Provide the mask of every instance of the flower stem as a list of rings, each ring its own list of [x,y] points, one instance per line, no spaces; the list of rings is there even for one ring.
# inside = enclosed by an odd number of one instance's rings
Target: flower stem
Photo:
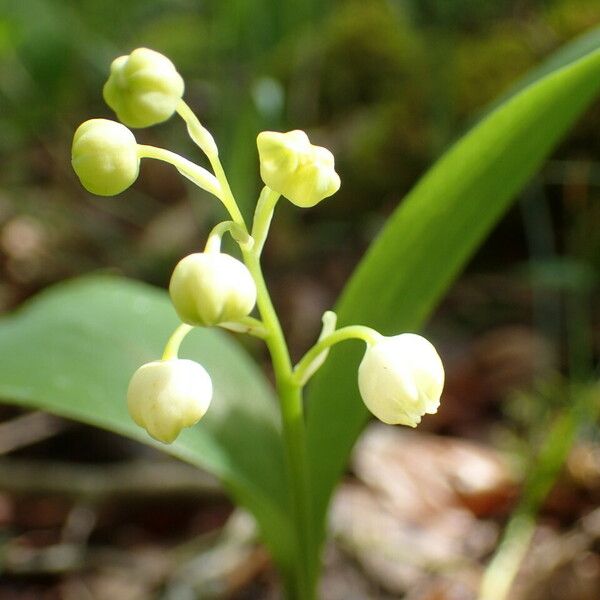
[[[210,133],[200,122],[192,110],[182,98],[176,108],[177,113],[180,115],[186,124],[189,135],[194,142],[209,158],[212,156],[218,156],[218,148],[213,137]]]
[[[182,99],[177,108],[178,114],[182,117],[186,124],[191,138],[206,155],[223,192],[221,199],[229,212],[234,222],[245,227],[244,219],[241,213],[233,195],[218,154],[218,150],[211,135],[202,125],[194,113]]]
[[[310,538],[310,498],[305,426],[301,386],[294,381],[292,375],[292,365],[282,329],[268,292],[256,250],[244,252],[244,260],[257,285],[257,303],[267,333],[265,340],[271,355],[281,409],[288,475],[291,508],[294,516],[298,554],[296,564],[296,590],[302,600],[311,600],[314,596],[313,586],[312,545]]]
[[[179,172],[199,187],[211,193],[221,200],[230,213],[233,207],[229,206],[223,190],[217,178],[207,170],[191,161],[175,153],[165,149],[147,145],[140,145],[138,147],[138,154],[140,158],[150,158],[160,160],[168,163],[175,167]]]
[[[295,367],[293,373],[293,381],[300,385],[304,385],[310,376],[314,361],[318,359],[322,353],[337,343],[351,339],[359,339],[364,341],[370,345],[374,344],[381,336],[378,332],[371,328],[359,325],[354,325],[341,328],[320,339],[302,358]]]
[[[289,488],[290,503],[296,529],[297,551],[295,582],[297,597],[302,600],[312,600],[314,596],[314,584],[313,545],[310,538],[310,488],[306,441],[306,429],[302,396],[302,387],[293,378],[293,369],[286,341],[277,315],[272,303],[260,265],[260,255],[266,239],[279,194],[266,187],[262,191],[256,208],[252,230],[254,245],[252,250],[243,252],[244,260],[255,281],[257,288],[257,303],[266,332],[265,340],[271,356],[281,410]]]
[[[256,211],[253,226],[254,243],[252,247],[241,245],[243,259],[254,279],[257,289],[257,304],[261,317],[265,340],[271,356],[281,409],[290,501],[295,527],[297,554],[294,564],[295,572],[291,574],[294,588],[292,592],[294,600],[314,600],[314,555],[310,538],[311,529],[309,484],[304,415],[302,399],[302,387],[293,380],[292,364],[284,335],[265,282],[260,263],[260,253],[264,244],[279,195],[265,187],[262,193]],[[235,223],[247,230],[243,217],[233,195],[212,138],[188,106],[182,100],[176,110],[186,123],[191,137],[207,156],[222,191],[221,198]]]
[[[267,334],[265,327],[260,320],[248,316],[236,322],[229,322],[219,323],[218,327],[237,333],[244,333],[264,340]]]
[[[252,230],[252,236],[254,240],[256,250],[256,254],[260,256],[265,243],[271,221],[274,213],[275,207],[281,195],[265,186],[260,195],[257,203]]]
[[[184,323],[177,327],[169,339],[163,351],[162,360],[170,360],[178,358],[178,353],[180,345],[185,337],[193,328],[193,326]]]
[[[222,238],[225,233],[229,232],[234,240],[244,249],[251,249],[255,242],[246,229],[233,221],[224,221],[214,226],[208,236],[205,246],[205,252],[220,252],[221,242]]]

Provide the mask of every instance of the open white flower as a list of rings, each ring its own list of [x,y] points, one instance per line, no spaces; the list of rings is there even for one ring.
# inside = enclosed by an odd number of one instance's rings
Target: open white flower
[[[422,336],[407,333],[391,337],[383,337],[368,347],[358,370],[358,381],[360,393],[367,408],[380,420],[389,424],[402,424],[414,427],[420,422],[423,415],[437,413],[444,384],[444,371],[441,359],[432,344]]]
[[[129,412],[133,420],[154,438],[164,443],[172,443],[184,427],[194,426],[204,415],[210,404],[212,396],[212,380],[200,363],[185,359],[170,359],[150,362],[144,365],[135,372],[130,382],[127,394],[127,403]]]
[[[333,154],[325,148],[311,144],[306,133],[299,129],[285,133],[266,131],[260,133],[257,138],[261,178],[268,187],[284,196],[299,207],[310,207],[335,193],[340,187],[340,179],[335,169]]]

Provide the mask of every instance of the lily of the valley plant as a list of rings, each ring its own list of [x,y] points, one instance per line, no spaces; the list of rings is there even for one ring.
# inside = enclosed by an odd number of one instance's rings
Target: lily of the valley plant
[[[210,374],[201,364],[178,356],[179,346],[188,332],[197,327],[217,327],[262,338],[270,351],[276,380],[286,452],[287,477],[295,543],[294,573],[284,573],[290,598],[312,599],[315,595],[317,558],[310,542],[310,486],[307,468],[303,389],[313,374],[323,365],[331,346],[352,338],[364,341],[367,347],[355,380],[366,407],[382,422],[416,427],[424,414],[437,412],[444,381],[443,365],[433,345],[421,336],[407,332],[389,338],[366,326],[354,325],[336,328],[336,314],[328,310],[323,316],[323,328],[317,341],[294,366],[291,361],[286,341],[263,277],[260,259],[277,203],[282,197],[301,208],[309,208],[332,196],[341,187],[331,151],[312,144],[304,131],[260,132],[257,141],[261,177],[265,185],[258,198],[252,224],[245,223],[220,162],[217,144],[183,99],[184,83],[170,59],[152,50],[141,48],[114,60],[103,96],[121,122],[95,118],[82,124],[75,133],[72,149],[72,165],[86,190],[107,197],[123,192],[137,180],[141,158],[154,158],[171,164],[184,176],[220,200],[230,217],[214,226],[201,250],[181,259],[174,268],[169,287],[171,301],[182,322],[167,342],[162,356],[133,372],[127,393],[127,405],[132,419],[155,439],[169,445],[185,427],[202,427],[201,419],[210,408],[212,389]],[[176,113],[184,120],[191,138],[208,158],[212,172],[166,149],[138,144],[130,128],[148,127],[166,120]],[[221,239],[228,233],[239,246],[240,258],[221,252]]]

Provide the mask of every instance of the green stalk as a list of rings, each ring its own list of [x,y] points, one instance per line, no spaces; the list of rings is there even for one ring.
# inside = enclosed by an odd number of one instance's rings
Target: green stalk
[[[245,262],[257,285],[257,302],[263,323],[267,333],[265,340],[271,356],[281,409],[290,491],[290,501],[295,523],[298,554],[296,567],[294,596],[300,600],[312,600],[314,596],[313,560],[311,556],[312,548],[309,537],[310,527],[310,498],[304,414],[301,387],[294,382],[291,360],[281,326],[266,286],[258,255],[252,251],[243,252]]]
[[[295,526],[296,548],[297,554],[293,573],[284,574],[290,600],[314,600],[316,580],[315,555],[310,537],[311,526],[309,481],[304,413],[302,395],[302,386],[294,380],[293,369],[286,341],[276,312],[272,303],[260,265],[260,256],[279,195],[265,187],[257,205],[252,231],[254,243],[252,247],[240,243],[243,259],[255,282],[257,289],[257,304],[264,330],[264,339],[270,353],[276,381],[276,385],[281,411],[290,501]],[[182,100],[177,110],[186,123],[191,137],[207,156],[222,193],[220,197],[234,222],[243,232],[247,232],[246,225],[236,202],[218,155],[213,139],[186,104]]]
[[[178,357],[179,348],[183,340],[188,333],[193,330],[193,326],[184,323],[179,325],[171,336],[166,345],[163,352],[162,359],[163,361],[177,359]]]
[[[173,166],[185,177],[201,188],[214,195],[222,201],[234,220],[237,209],[235,202],[231,203],[231,199],[223,193],[227,190],[222,190],[217,178],[204,168],[173,152],[165,149],[147,145],[138,144],[138,154],[139,158],[149,158],[163,161]]]
[[[321,339],[303,356],[294,369],[293,376],[293,381],[300,385],[304,385],[312,374],[312,370],[313,362],[318,359],[321,354],[336,344],[351,339],[358,339],[363,341],[372,346],[376,341],[382,337],[378,332],[373,329],[366,326],[356,325],[344,327],[334,331]]]
[[[177,108],[177,112],[183,119],[186,124],[189,133],[192,139],[196,144],[207,156],[216,178],[220,184],[223,193],[221,199],[225,205],[234,222],[245,227],[244,220],[233,195],[230,186],[219,157],[217,147],[211,135],[202,125],[194,113],[182,99]]]
[[[478,600],[506,600],[510,592],[535,532],[536,516],[555,483],[582,426],[587,423],[595,423],[598,415],[597,389],[586,390],[580,386],[591,379],[592,350],[589,334],[591,330],[589,304],[586,294],[580,291],[572,294],[567,298],[568,320],[569,374],[572,382],[569,387],[569,404],[555,420],[526,479],[521,500],[510,519],[495,554],[485,570],[482,580]]]
[[[536,516],[544,500],[550,491],[556,479],[572,445],[576,434],[579,421],[576,417],[577,412],[576,408],[570,408],[557,418],[548,435],[526,482],[522,498],[510,519],[494,556],[485,571],[482,580],[478,600],[506,600],[531,542],[536,527]],[[577,408],[589,401],[585,394],[577,404]]]
[[[252,231],[254,246],[251,250],[243,251],[244,260],[257,285],[257,303],[263,324],[267,332],[265,340],[271,356],[281,410],[290,496],[290,505],[294,516],[298,553],[295,576],[296,588],[290,594],[301,600],[310,600],[314,599],[315,576],[313,548],[310,538],[310,491],[304,413],[302,393],[302,386],[294,380],[293,369],[287,344],[278,317],[274,308],[265,282],[260,263],[260,255],[265,242],[279,195],[268,188],[264,188],[257,204]]]

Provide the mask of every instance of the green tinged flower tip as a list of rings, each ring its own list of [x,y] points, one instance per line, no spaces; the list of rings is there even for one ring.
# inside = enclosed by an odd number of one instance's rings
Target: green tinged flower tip
[[[161,53],[145,48],[138,48],[129,55],[119,57],[112,62],[109,78],[103,88],[104,99],[115,112],[120,120],[129,127],[138,128],[146,127],[166,121],[173,115],[184,92],[184,82],[171,61]]]
[[[212,380],[202,365],[188,359],[172,359],[151,362],[144,365],[135,372],[130,382],[127,393],[127,404],[130,415],[137,425],[144,428],[153,438],[164,443],[170,443],[174,441],[183,428],[193,426],[202,418],[208,409],[212,398]]]
[[[92,193],[103,196],[112,196],[120,193],[133,184],[138,177],[140,161],[137,142],[132,132],[126,127],[117,122],[103,119],[92,119],[81,124],[74,134],[72,149],[72,165],[83,186]]]
[[[359,368],[358,381],[361,396],[368,409],[380,420],[389,424],[401,424],[416,427],[424,414],[433,414],[437,412],[444,383],[444,371],[441,359],[434,347],[427,339],[415,334],[403,334],[392,337],[384,337],[368,347]]]
[[[311,207],[335,193],[340,187],[340,179],[335,170],[333,154],[325,148],[311,144],[305,132],[298,130],[285,133],[266,131],[259,134],[257,138],[257,145],[259,154],[261,178],[268,187],[284,196],[299,207]]]
[[[227,322],[236,322],[247,316],[252,310],[256,302],[257,290],[253,279],[245,264],[229,255],[218,252],[205,252],[192,254],[182,259],[175,268],[170,281],[169,291],[173,305],[182,321],[195,326],[211,326]]]

